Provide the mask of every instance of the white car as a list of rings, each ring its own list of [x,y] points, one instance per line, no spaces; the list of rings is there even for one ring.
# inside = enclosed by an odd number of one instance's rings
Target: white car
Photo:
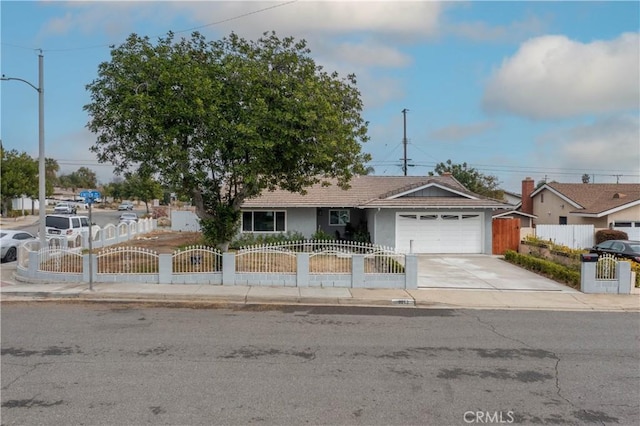
[[[61,202],[57,203],[54,209],[54,213],[57,214],[75,214],[76,212],[76,206],[71,204],[67,202]]]
[[[132,202],[128,201],[123,201],[118,207],[118,211],[127,210],[133,210],[134,206]]]
[[[121,223],[125,222],[126,223],[138,222],[138,217],[136,213],[134,212],[126,212],[121,214],[120,219],[119,219]]]
[[[37,239],[35,236],[27,232],[19,230],[0,230],[0,259],[5,262],[10,262],[16,260],[18,247],[24,242]]]

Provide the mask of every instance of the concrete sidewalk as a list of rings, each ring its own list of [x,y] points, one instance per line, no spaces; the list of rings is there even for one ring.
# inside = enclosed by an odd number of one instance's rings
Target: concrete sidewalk
[[[0,229],[17,229],[32,225],[38,223],[39,217],[38,215],[26,215],[13,218],[0,217]]]
[[[640,312],[640,294],[636,293],[629,295],[585,294],[577,292],[513,291],[485,290],[436,289],[401,290],[397,289],[364,289],[296,287],[264,287],[240,286],[107,283],[94,284],[91,291],[87,283],[28,284],[3,282],[0,290],[2,302],[19,301],[50,301],[71,300],[113,302],[158,303],[191,306],[196,304],[225,305],[245,305],[264,304],[297,305],[391,306],[410,308],[471,309],[585,311]]]

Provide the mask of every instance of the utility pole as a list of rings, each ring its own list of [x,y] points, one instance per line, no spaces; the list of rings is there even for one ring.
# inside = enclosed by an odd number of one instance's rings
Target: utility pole
[[[406,114],[409,110],[405,108],[401,111],[403,115],[403,149],[404,147],[403,164],[402,168],[403,170],[404,176],[407,176],[407,171],[408,167],[407,162],[407,144],[406,123]]]
[[[44,132],[44,77],[43,54],[42,49],[39,49],[38,62],[38,69],[39,77],[37,86],[24,79],[15,77],[7,77],[3,74],[0,80],[7,81],[13,80],[20,81],[29,85],[38,92],[38,109],[39,133],[38,142],[39,159],[38,163],[39,177],[39,225],[38,229],[40,245],[41,250],[46,246],[45,224],[46,206],[46,199],[45,192],[46,188],[45,181],[45,155]]]

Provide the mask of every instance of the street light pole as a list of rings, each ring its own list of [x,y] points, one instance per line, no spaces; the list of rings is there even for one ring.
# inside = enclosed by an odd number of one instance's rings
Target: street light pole
[[[16,80],[26,83],[37,91],[39,95],[39,183],[39,231],[40,248],[46,247],[46,230],[45,226],[46,216],[46,203],[45,166],[44,121],[44,79],[43,56],[41,48],[39,51],[39,86],[37,87],[28,81],[20,78],[6,77],[3,74],[1,80]]]
[[[39,57],[39,87],[38,91],[39,95],[39,229],[40,249],[46,248],[46,208],[45,159],[44,132],[44,76],[43,57],[42,50],[40,50]]]

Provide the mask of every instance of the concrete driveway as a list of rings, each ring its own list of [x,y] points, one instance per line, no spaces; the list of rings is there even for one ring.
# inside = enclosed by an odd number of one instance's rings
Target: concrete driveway
[[[418,287],[422,288],[492,290],[509,291],[544,291],[577,292],[569,287],[511,264],[496,256],[482,255],[420,255],[418,259]]]

